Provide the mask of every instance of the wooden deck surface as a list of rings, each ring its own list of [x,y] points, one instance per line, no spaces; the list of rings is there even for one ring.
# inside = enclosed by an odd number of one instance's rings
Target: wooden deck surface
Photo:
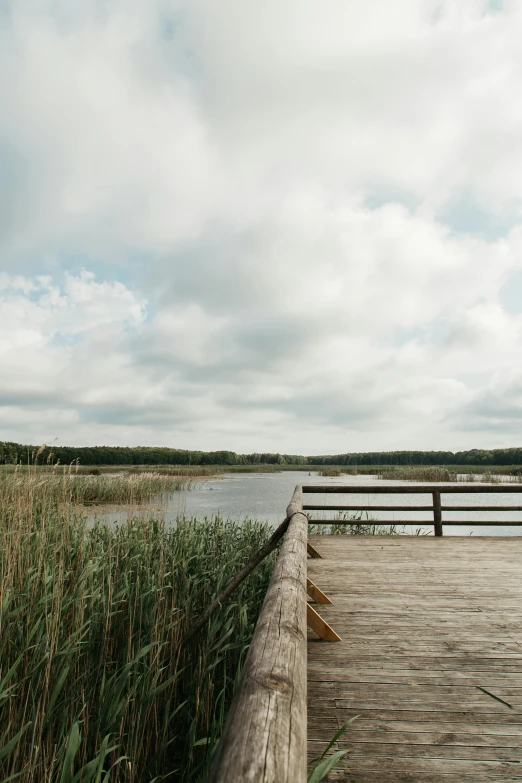
[[[333,605],[313,605],[344,640],[337,643],[320,642],[310,632],[308,646],[308,755],[317,756],[341,725],[352,716],[359,715],[337,746],[353,748],[344,767],[336,767],[326,780],[356,783],[478,783],[482,781],[522,781],[522,537],[402,537],[312,536],[308,539],[324,559],[308,559],[308,576],[334,601]]]

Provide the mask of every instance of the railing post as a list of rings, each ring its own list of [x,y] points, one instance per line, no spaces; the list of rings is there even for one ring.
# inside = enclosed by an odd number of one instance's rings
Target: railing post
[[[442,518],[441,503],[441,495],[440,491],[435,491],[432,493],[433,499],[434,530],[435,536],[443,536]]]

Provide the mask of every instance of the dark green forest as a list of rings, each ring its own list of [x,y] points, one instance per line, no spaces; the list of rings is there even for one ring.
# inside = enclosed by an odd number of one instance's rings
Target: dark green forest
[[[416,451],[358,452],[333,455],[306,456],[271,453],[238,454],[231,451],[214,451],[210,452],[160,447],[126,447],[110,446],[78,447],[53,445],[44,447],[0,441],[0,464],[33,463],[36,457],[39,464],[69,464],[77,460],[82,465],[195,465],[336,465],[340,466],[377,465],[522,465],[522,448],[484,450],[476,449],[455,452],[447,451]]]

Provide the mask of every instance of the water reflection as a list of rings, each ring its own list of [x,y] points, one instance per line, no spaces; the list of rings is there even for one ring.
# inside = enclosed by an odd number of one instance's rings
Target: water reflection
[[[168,522],[175,522],[180,516],[201,518],[217,515],[238,520],[249,517],[276,524],[283,519],[294,488],[296,484],[345,485],[380,485],[387,484],[411,486],[414,482],[382,480],[369,475],[326,477],[313,473],[288,471],[279,473],[229,474],[205,480],[194,491],[174,493],[167,501],[141,505],[138,513],[157,516],[161,514]],[[495,510],[495,506],[522,505],[522,494],[481,494],[463,493],[443,495],[443,505],[483,505],[486,510],[479,512],[443,512],[443,520],[483,520],[500,519],[508,521],[522,521],[522,512],[500,512]],[[431,494],[379,495],[356,493],[347,495],[316,494],[308,497],[319,503],[360,505],[362,511],[368,505],[400,506],[431,505]],[[432,533],[432,513],[413,511],[371,512],[371,518],[391,520],[412,535],[420,528],[422,532]],[[466,526],[444,526],[444,535],[497,535],[501,536],[522,535],[522,527]],[[121,523],[137,513],[136,508],[97,508],[96,514],[88,514],[91,520],[97,517],[112,523]],[[427,521],[426,527],[408,524],[413,520]],[[323,518],[331,518],[334,512],[326,512]],[[316,511],[313,516],[320,518]]]

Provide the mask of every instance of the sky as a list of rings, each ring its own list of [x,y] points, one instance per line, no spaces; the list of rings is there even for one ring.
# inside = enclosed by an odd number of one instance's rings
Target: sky
[[[494,448],[522,445],[522,0],[325,0],[0,0],[0,440],[69,445],[158,445],[187,448],[315,454],[373,450]]]

